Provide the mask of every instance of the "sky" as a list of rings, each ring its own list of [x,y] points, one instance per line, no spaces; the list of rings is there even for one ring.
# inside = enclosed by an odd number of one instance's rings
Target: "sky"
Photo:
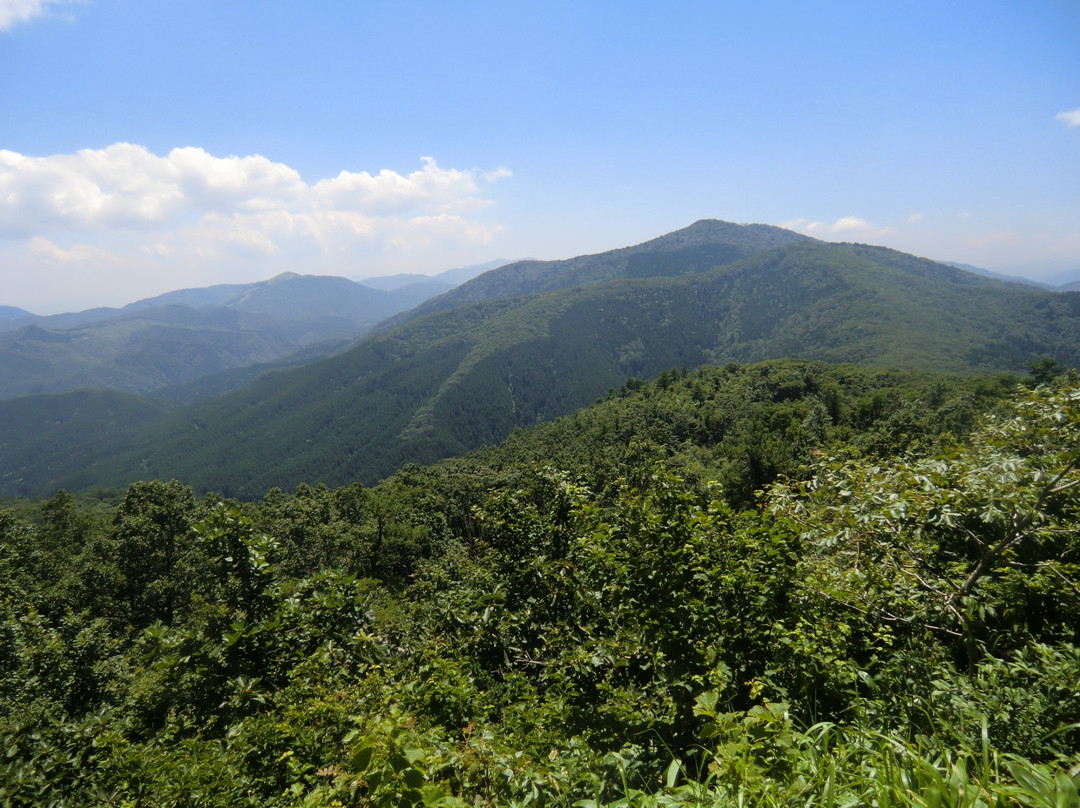
[[[890,2],[568,2],[357,0],[0,0],[0,303],[44,314],[123,304],[174,289],[264,280],[284,271],[353,277],[442,270],[502,258],[565,258],[639,243],[706,218],[787,226],[823,239],[880,244],[918,255],[1046,280],[1080,277],[1080,3],[1075,0],[894,0]]]

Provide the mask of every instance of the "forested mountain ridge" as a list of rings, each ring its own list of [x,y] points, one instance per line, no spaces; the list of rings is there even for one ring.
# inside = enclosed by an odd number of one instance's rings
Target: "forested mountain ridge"
[[[122,484],[144,476],[171,477],[236,496],[251,497],[274,485],[290,488],[303,481],[374,483],[407,462],[429,462],[502,440],[511,430],[574,411],[632,376],[650,377],[667,368],[790,357],[964,373],[1024,370],[1024,363],[1049,356],[1067,366],[1080,365],[1080,295],[1053,293],[1001,283],[895,251],[868,246],[796,242],[697,274],[617,280],[541,294],[469,304],[428,315],[367,339],[356,348],[322,362],[269,375],[232,394],[198,403],[132,433],[127,450],[118,453],[102,443],[96,463],[74,467],[48,459],[19,473],[31,492],[59,485],[70,488]]]
[[[760,224],[738,224],[712,219],[699,221],[687,227],[633,246],[562,260],[548,261],[526,260],[511,263],[488,272],[389,320],[380,327],[384,329],[416,317],[468,303],[551,291],[617,279],[680,275],[705,271],[760,252],[789,244],[813,239],[779,227]]]

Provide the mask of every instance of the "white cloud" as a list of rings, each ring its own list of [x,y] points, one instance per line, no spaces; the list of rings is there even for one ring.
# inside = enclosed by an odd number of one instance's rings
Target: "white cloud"
[[[909,215],[906,220],[909,224],[915,223],[924,220],[924,215],[920,212],[916,212]]]
[[[260,156],[216,158],[197,148],[176,149],[160,158],[141,146],[121,142],[100,150],[85,149],[73,154],[33,158],[0,149],[0,234],[19,235],[51,228],[85,231],[169,226],[206,212],[276,209],[296,203],[308,190],[295,170]]]
[[[353,210],[376,214],[399,213],[423,209],[449,210],[474,205],[478,200],[473,196],[478,191],[475,173],[440,168],[432,157],[422,157],[423,168],[406,176],[385,169],[374,176],[367,172],[355,173],[343,171],[335,178],[318,182],[311,189],[318,207]]]
[[[165,158],[153,158],[162,162],[161,171],[168,178],[171,192],[173,183],[190,206],[203,210],[272,210],[293,205],[301,200],[307,189],[298,172],[284,164],[272,162],[261,156],[215,158],[200,148],[187,148],[175,149]]]
[[[865,220],[854,216],[847,216],[838,220],[828,227],[829,232],[836,233],[850,231],[857,231],[874,230],[873,226]]]
[[[1067,127],[1071,128],[1076,127],[1080,127],[1080,108],[1078,108],[1073,110],[1060,112],[1055,116],[1057,120],[1064,122]]]
[[[806,219],[802,217],[782,223],[781,226],[790,229],[811,233],[843,234],[882,235],[894,232],[892,227],[879,228],[866,220],[855,216],[848,216],[838,219],[830,224],[826,222]],[[908,220],[913,221],[914,217]]]
[[[504,167],[501,167],[495,170],[484,174],[484,180],[491,182],[496,181],[500,179],[509,178],[513,176],[512,172],[508,169]]]
[[[822,230],[822,228],[830,228],[827,224],[820,221],[810,220],[804,217],[800,217],[795,219],[781,222],[779,226],[790,230],[800,230],[809,233]]]
[[[0,0],[0,31],[5,31],[20,23],[27,22],[36,17],[43,15],[48,11],[49,7],[61,4],[64,0]]]
[[[370,230],[368,218],[457,214],[478,210],[492,204],[479,195],[478,175],[484,182],[510,175],[505,169],[482,176],[475,170],[442,169],[433,158],[423,157],[421,169],[406,175],[385,169],[376,173],[343,171],[335,177],[307,185],[295,169],[260,156],[218,158],[199,148],[179,148],[160,158],[139,145],[118,143],[101,150],[86,149],[73,154],[34,158],[0,149],[0,235],[27,235],[50,229],[69,231],[96,231],[173,227],[204,217],[232,217],[241,222],[247,214],[276,213],[284,217],[268,218],[276,229],[291,216],[307,216],[319,221],[316,230],[342,226],[354,232]]]
[[[196,147],[178,148],[161,157],[138,145],[120,142],[107,147],[38,158],[0,149],[0,243],[4,243],[0,280],[61,267],[71,272],[122,266],[132,279],[131,288],[118,303],[179,286],[262,279],[285,269],[319,274],[351,274],[452,267],[474,247],[488,243],[503,228],[483,214],[495,203],[484,193],[490,183],[511,175],[505,168],[489,172],[440,167],[434,158],[424,157],[415,171],[341,171],[337,176],[308,184],[294,168],[259,155],[218,157]]]
[[[32,252],[42,256],[51,262],[57,264],[88,264],[99,265],[114,257],[109,251],[84,244],[78,244],[66,249],[62,248],[45,238],[41,237],[33,237],[28,243],[28,247]]]

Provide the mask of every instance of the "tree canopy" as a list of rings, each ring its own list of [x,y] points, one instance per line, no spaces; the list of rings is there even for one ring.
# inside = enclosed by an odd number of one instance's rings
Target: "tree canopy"
[[[501,447],[430,467],[410,466],[376,488],[304,486],[248,504],[201,496],[178,482],[137,482],[106,519],[62,491],[40,505],[34,519],[0,511],[0,804],[137,806],[799,805],[1078,806],[1075,752],[1080,746],[1080,597],[1076,522],[1080,493],[1080,380],[1069,374],[1030,389],[1006,381],[906,375],[797,362],[667,372],[651,383],[631,383],[576,416],[518,434]]]

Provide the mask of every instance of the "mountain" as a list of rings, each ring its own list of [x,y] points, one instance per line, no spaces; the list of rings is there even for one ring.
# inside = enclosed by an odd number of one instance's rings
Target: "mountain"
[[[410,287],[415,288],[428,286],[432,289],[437,289],[436,294],[440,294],[453,288],[452,284],[436,280],[432,277],[419,274],[409,273],[361,279],[356,281],[370,288],[386,291],[394,291]]]
[[[442,289],[421,289],[407,286],[392,292],[373,289],[343,278],[286,273],[264,282],[181,290],[132,303],[120,309],[96,309],[85,312],[8,321],[12,327],[0,331],[0,399],[39,393],[57,393],[84,387],[104,387],[144,394],[179,387],[213,376],[220,382],[210,387],[217,393],[227,388],[221,382],[244,383],[251,375],[219,375],[234,369],[279,362],[294,363],[333,353],[386,317],[413,306]],[[188,400],[197,386],[180,395]]]
[[[505,259],[496,259],[488,262],[447,270],[432,276],[414,273],[405,273],[387,276],[365,277],[354,278],[354,280],[372,288],[393,291],[406,286],[430,284],[441,286],[440,293],[463,283],[487,271],[501,267],[512,262]]]
[[[100,307],[78,312],[39,316],[27,312],[25,316],[14,316],[4,319],[0,319],[0,332],[19,328],[28,324],[32,324],[45,328],[59,329],[76,327],[111,318],[117,316],[122,310],[117,308]]]
[[[38,490],[54,466],[75,467],[87,462],[86,447],[95,452],[104,443],[116,451],[120,450],[133,429],[159,417],[171,407],[167,404],[128,393],[110,390],[80,390],[64,394],[28,396],[0,403],[0,489],[20,493]],[[23,469],[34,469],[37,476],[23,477]]]
[[[736,224],[715,220],[701,220],[688,227],[634,246],[558,261],[524,260],[508,264],[486,273],[383,323],[382,330],[409,319],[467,303],[552,291],[622,278],[669,276],[700,272],[767,250],[793,243],[814,240],[788,230],[764,224]]]
[[[300,282],[310,287],[319,284],[324,286],[325,300],[313,299],[308,293],[309,303],[317,304],[334,300],[334,293],[343,289],[336,281],[357,285],[340,278],[305,276],[294,273],[284,273],[267,281],[244,284],[222,284],[205,287],[182,289],[139,300],[118,308],[100,307],[83,311],[43,316],[28,315],[36,326],[48,329],[64,329],[75,328],[157,308],[179,306],[194,308],[238,308],[249,312],[252,308],[237,304],[249,296],[269,287],[275,291],[261,296],[283,298],[282,292],[291,291]],[[286,315],[292,319],[302,319],[319,316],[319,310],[307,310],[298,306]],[[0,330],[21,326],[26,318],[9,318],[7,322],[0,316]],[[365,299],[361,305],[369,305]],[[362,291],[354,294],[363,295]]]
[[[435,280],[447,283],[453,286],[457,286],[491,270],[497,269],[513,262],[507,259],[495,259],[487,262],[446,270],[433,276]]]
[[[633,377],[652,377],[666,369],[785,357],[911,369],[973,373],[1023,372],[1025,362],[1049,356],[1068,366],[1080,366],[1080,294],[1051,292],[1000,282],[888,249],[856,244],[828,244],[792,237],[787,244],[696,273],[681,271],[704,244],[687,246],[681,237],[666,240],[675,258],[665,263],[659,250],[642,253],[659,276],[616,279],[553,291],[470,303],[420,316],[329,359],[260,377],[246,387],[169,414],[135,432],[123,451],[104,443],[79,466],[51,462],[47,456],[23,476],[70,488],[121,484],[140,477],[176,478],[233,496],[254,498],[273,485],[290,488],[301,482],[374,482],[409,462],[428,462],[500,441],[513,430],[571,412]],[[588,258],[597,264],[629,264],[623,251]],[[732,233],[731,226],[694,230]]]
[[[20,308],[9,306],[0,306],[0,323],[10,321],[18,321],[32,318],[36,315]]]
[[[128,312],[171,305],[181,305],[195,308],[206,307],[227,306],[230,300],[252,289],[262,286],[263,282],[244,284],[220,284],[207,287],[181,289],[131,303],[119,310],[123,312]],[[283,277],[298,277],[290,272]],[[269,282],[271,283],[281,278],[281,276]]]
[[[286,319],[310,321],[339,321],[344,325],[370,325],[382,318],[388,310],[396,307],[393,296],[364,286],[340,277],[300,275],[293,273],[284,273],[265,282],[254,284],[227,299],[221,306],[238,311]]]
[[[292,351],[294,334],[288,334],[274,322],[223,309],[193,309],[182,306],[164,306],[70,329],[47,329],[33,324],[0,334],[0,397],[8,398],[37,393],[55,393],[85,387],[103,387],[145,394],[174,381],[187,381],[231,365],[267,360]]]
[[[953,262],[943,262],[950,266],[990,278],[1006,282],[1015,283],[1060,291],[1066,290],[1063,288],[1021,276],[1004,274],[996,272],[972,265],[968,264]]]

